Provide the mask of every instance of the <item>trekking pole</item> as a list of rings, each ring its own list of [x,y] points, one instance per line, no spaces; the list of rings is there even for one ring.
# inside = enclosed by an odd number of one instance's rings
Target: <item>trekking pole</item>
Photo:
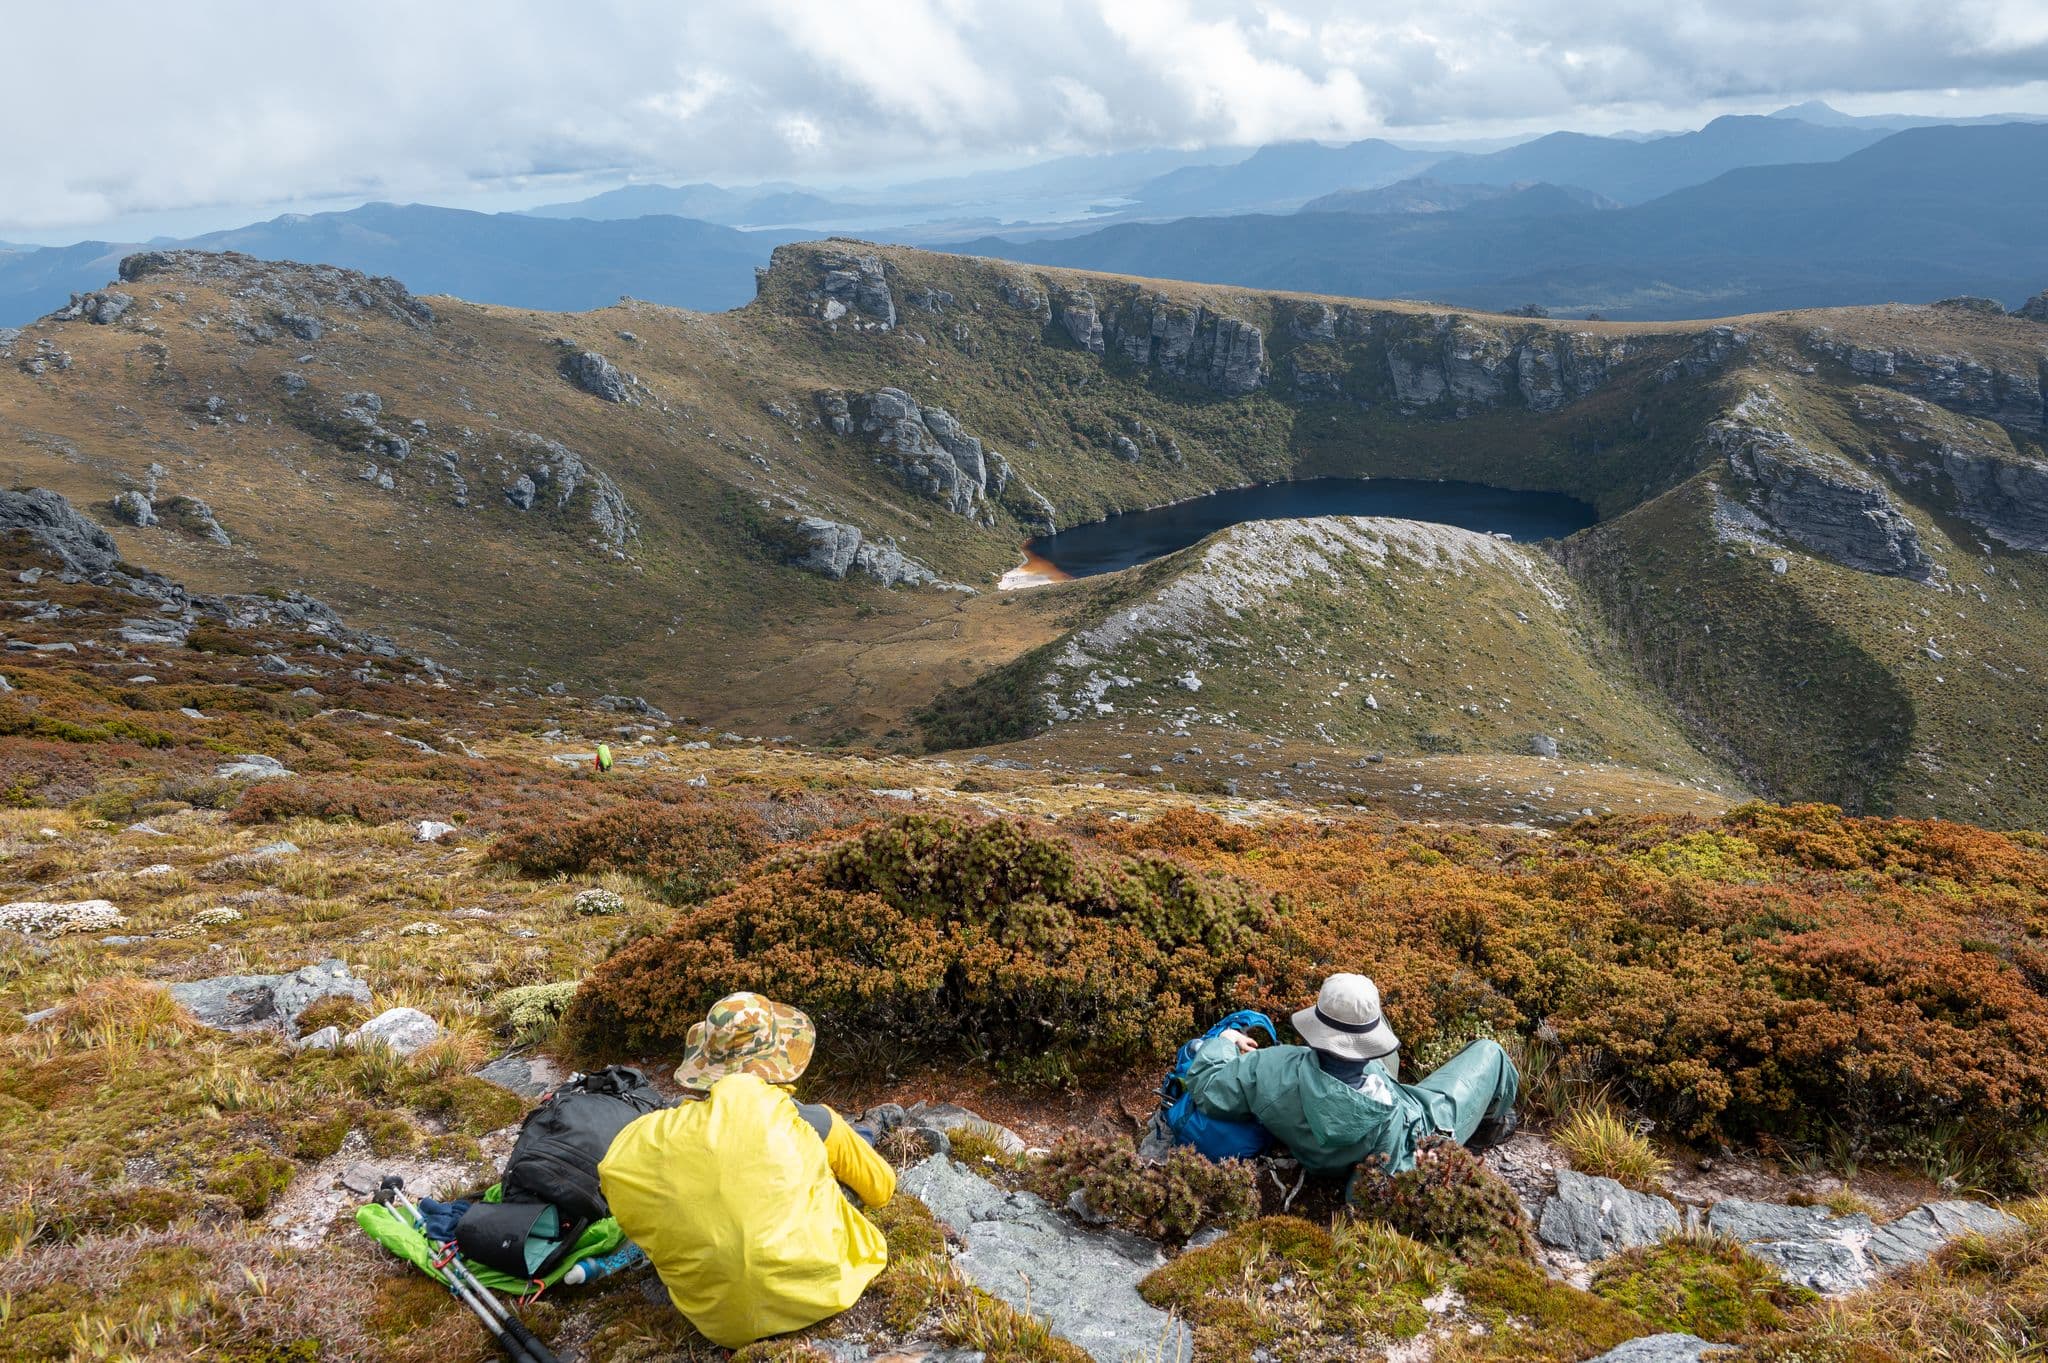
[[[450,1293],[469,1306],[515,1363],[560,1363],[554,1354],[472,1274],[453,1241],[438,1242],[447,1257],[437,1265],[446,1276]],[[424,1233],[424,1217],[417,1205],[404,1192],[402,1175],[387,1175],[374,1199],[387,1205],[394,1201],[404,1209]]]

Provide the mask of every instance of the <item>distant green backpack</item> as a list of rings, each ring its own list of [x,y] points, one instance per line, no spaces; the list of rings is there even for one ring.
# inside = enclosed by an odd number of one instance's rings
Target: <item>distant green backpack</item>
[[[608,744],[601,742],[597,747],[596,755],[594,763],[595,769],[600,772],[608,772],[613,769],[614,759]]]

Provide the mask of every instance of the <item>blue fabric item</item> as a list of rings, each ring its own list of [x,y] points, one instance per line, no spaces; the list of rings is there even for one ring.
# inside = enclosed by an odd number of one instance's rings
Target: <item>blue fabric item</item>
[[[416,1201],[421,1213],[420,1227],[428,1238],[436,1242],[455,1241],[457,1224],[471,1205],[469,1201],[440,1202],[423,1196]]]
[[[1184,1044],[1177,1053],[1173,1067],[1161,1087],[1164,1124],[1178,1144],[1191,1146],[1209,1160],[1252,1159],[1271,1147],[1272,1137],[1258,1122],[1213,1117],[1199,1110],[1185,1092],[1182,1080],[1202,1044],[1232,1028],[1241,1032],[1263,1031],[1271,1041],[1278,1043],[1277,1029],[1269,1017],[1254,1010],[1238,1010],[1213,1025],[1203,1035]]]

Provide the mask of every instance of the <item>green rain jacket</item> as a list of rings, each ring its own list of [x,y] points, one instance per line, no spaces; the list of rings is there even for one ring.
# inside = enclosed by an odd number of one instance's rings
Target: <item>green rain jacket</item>
[[[1323,1071],[1310,1047],[1277,1046],[1241,1054],[1222,1036],[1209,1040],[1197,1053],[1182,1083],[1199,1110],[1215,1118],[1256,1119],[1312,1173],[1340,1173],[1370,1157],[1385,1156],[1390,1174],[1412,1168],[1417,1144],[1439,1127],[1432,1117],[1432,1094],[1396,1084],[1377,1062],[1371,1062],[1363,1089],[1357,1091]]]

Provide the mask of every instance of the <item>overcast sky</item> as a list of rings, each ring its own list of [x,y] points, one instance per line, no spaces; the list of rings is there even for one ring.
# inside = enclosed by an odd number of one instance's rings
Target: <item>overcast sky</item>
[[[1236,4],[1213,0],[371,0],[62,0],[6,5],[0,67],[12,127],[0,144],[0,240],[41,241],[193,231],[242,223],[292,205],[330,207],[384,198],[494,208],[576,197],[629,180],[873,182],[1075,152],[1372,136],[1424,139],[1549,130],[1692,127],[1721,112],[1758,112],[1817,96],[1855,113],[2048,111],[2048,2],[2037,0],[1284,0]]]

